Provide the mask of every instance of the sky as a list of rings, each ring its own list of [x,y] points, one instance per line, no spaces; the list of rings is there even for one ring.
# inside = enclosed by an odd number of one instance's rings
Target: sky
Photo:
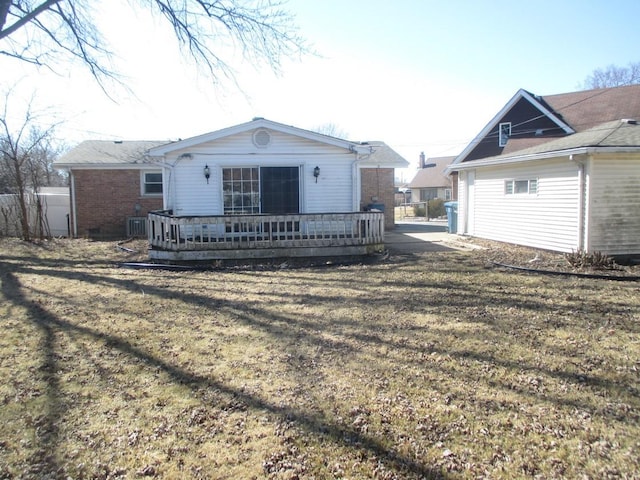
[[[56,73],[0,57],[0,93],[12,88],[8,111],[15,116],[15,125],[30,98],[42,121],[57,124],[56,135],[69,147],[88,139],[139,140],[172,140],[186,138],[242,123],[258,116],[311,131],[330,123],[352,141],[383,140],[409,162],[411,166],[396,173],[407,182],[416,174],[420,152],[430,157],[459,154],[520,88],[541,96],[576,91],[593,69],[639,62],[637,22],[640,17],[640,0],[537,0],[533,2],[491,0],[289,0],[284,7],[294,16],[298,31],[317,54],[284,60],[278,76],[266,66],[233,61],[238,83],[213,84],[205,73],[180,53],[169,26],[141,10],[133,11],[125,0],[104,0],[97,8],[98,24],[114,55],[113,62],[129,90],[114,86],[107,97],[80,63],[56,68]]]

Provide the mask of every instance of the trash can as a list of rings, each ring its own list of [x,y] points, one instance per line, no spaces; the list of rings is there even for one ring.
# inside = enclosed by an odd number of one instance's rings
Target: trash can
[[[447,202],[444,204],[447,215],[448,225],[448,233],[457,233],[457,220],[458,206],[458,202],[453,201],[451,202]]]

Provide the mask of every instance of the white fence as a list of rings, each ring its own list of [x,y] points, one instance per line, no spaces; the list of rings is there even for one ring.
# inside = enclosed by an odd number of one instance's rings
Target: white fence
[[[28,193],[27,197],[29,221],[32,226],[35,227],[34,223],[37,217],[37,203],[39,199],[48,230],[46,233],[54,237],[63,236],[69,236],[70,197],[67,188],[48,188],[37,195],[33,193]],[[18,211],[19,211],[17,195],[0,195],[0,236],[19,236],[21,231]]]

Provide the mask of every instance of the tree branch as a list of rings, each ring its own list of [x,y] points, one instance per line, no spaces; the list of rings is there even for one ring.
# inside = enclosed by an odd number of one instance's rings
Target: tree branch
[[[0,25],[0,39],[7,37],[34,20],[37,16],[50,9],[54,5],[63,0],[47,0],[31,11],[21,10],[24,15],[25,16],[19,17],[17,21],[5,29],[4,27],[12,2],[8,1],[2,2],[8,5],[3,5],[0,9],[0,14],[4,14],[4,17],[0,17],[1,22]],[[14,5],[18,8],[19,8],[19,5]]]
[[[195,62],[197,66],[204,67],[215,83],[223,76],[236,82],[232,65],[222,54],[225,43],[239,48],[246,60],[266,63],[275,73],[279,73],[282,58],[297,53],[311,53],[297,34],[293,22],[293,17],[283,10],[279,1],[263,0],[130,0],[160,14],[171,26],[180,46]],[[0,27],[0,39],[8,42],[0,51],[1,55],[19,59],[32,64],[51,68],[69,55],[83,62],[104,92],[108,95],[104,82],[107,77],[119,81],[109,64],[110,54],[96,27],[91,9],[92,0],[0,0],[0,25],[6,25],[8,19],[18,19],[7,28]],[[20,28],[30,28],[24,37],[12,37]],[[39,1],[38,6],[30,10],[31,4]]]

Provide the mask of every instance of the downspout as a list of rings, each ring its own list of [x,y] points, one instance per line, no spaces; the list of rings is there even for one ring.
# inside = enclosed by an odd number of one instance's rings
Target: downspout
[[[172,204],[172,210],[175,209],[175,189],[173,184],[174,172],[175,168],[180,161],[185,158],[192,158],[191,154],[181,154],[173,164],[168,163],[165,161],[157,161],[153,160],[148,163],[168,170],[168,178],[166,179],[167,195],[163,195],[163,210],[169,210],[168,206]],[[163,176],[163,188],[165,183],[164,174]],[[152,159],[158,157],[149,157]]]
[[[353,211],[359,211],[360,198],[361,192],[361,180],[358,174],[358,168],[357,166],[359,161],[357,152],[354,152],[355,159],[352,163],[352,182],[353,186],[352,191],[352,207]]]
[[[174,210],[176,201],[175,196],[175,189],[173,184],[174,174],[175,165],[166,164],[162,163],[164,169],[165,167],[167,172],[167,176],[166,183],[167,193],[166,198],[163,194],[163,210]],[[163,180],[164,182],[164,175]]]
[[[75,177],[72,169],[69,169],[70,183],[70,191],[71,201],[73,228],[72,237],[77,239],[77,209],[76,200],[75,181]]]
[[[583,161],[579,159],[577,155],[570,154],[569,159],[570,161],[575,162],[578,168],[578,184],[579,192],[578,207],[578,226],[577,251],[583,251],[585,247],[585,217],[586,189],[585,165]]]
[[[366,154],[359,154],[355,148],[351,149],[356,157],[352,163],[352,182],[353,186],[352,193],[352,206],[354,212],[360,211],[360,207],[362,184],[360,175],[358,173],[358,164],[363,161],[370,157],[370,153]]]

